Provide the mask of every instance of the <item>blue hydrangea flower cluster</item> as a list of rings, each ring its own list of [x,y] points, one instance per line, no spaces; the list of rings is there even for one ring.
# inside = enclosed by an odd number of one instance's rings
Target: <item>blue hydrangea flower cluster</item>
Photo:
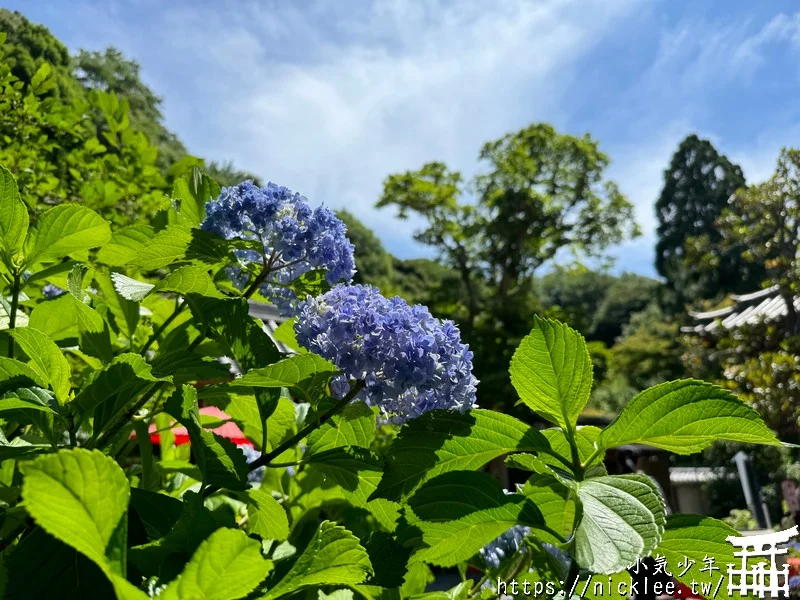
[[[441,321],[433,317],[427,308],[420,305],[410,306],[400,297],[386,299],[375,287],[364,285],[337,285],[327,293],[301,303],[295,329],[298,342],[306,348],[333,362],[345,375],[332,383],[332,394],[341,398],[348,392],[351,379],[365,380],[365,387],[360,396],[370,405],[378,405],[392,421],[399,424],[434,409],[466,410],[474,406],[477,380],[472,373],[472,352],[461,342],[459,330],[452,321]]]
[[[800,588],[800,575],[791,576],[788,582],[789,588],[793,590]]]
[[[523,553],[528,550],[523,543],[523,540],[531,531],[529,527],[519,525],[515,525],[480,550],[480,554],[484,562],[488,567],[498,569],[502,560],[519,552]]]
[[[326,207],[311,209],[303,196],[273,183],[259,188],[249,181],[222,190],[218,198],[206,204],[206,217],[200,228],[220,235],[227,240],[238,239],[258,241],[263,247],[263,252],[248,249],[235,251],[240,264],[230,268],[229,273],[234,284],[242,290],[250,283],[251,275],[242,268],[249,263],[270,266],[270,272],[259,288],[260,293],[274,302],[285,316],[294,314],[298,300],[295,293],[286,286],[309,270],[326,269],[326,279],[331,286],[341,281],[350,282],[355,272],[353,246],[346,236],[346,226]]]

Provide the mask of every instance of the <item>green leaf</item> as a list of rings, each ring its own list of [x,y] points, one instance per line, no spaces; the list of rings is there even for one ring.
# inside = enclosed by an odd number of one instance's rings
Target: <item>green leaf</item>
[[[260,324],[249,315],[249,305],[245,298],[219,299],[189,295],[188,300],[193,316],[207,327],[209,335],[222,346],[226,356],[234,358],[244,370],[249,370],[264,364],[274,363],[280,356],[274,343],[265,332]]]
[[[207,202],[219,195],[220,191],[219,185],[206,174],[196,167],[192,167],[191,171],[182,177],[175,180],[173,186],[172,199],[179,202],[179,213],[181,220],[191,227],[198,227],[205,218],[205,206]]]
[[[191,559],[177,579],[171,582],[159,597],[165,600],[235,600],[245,597],[257,587],[260,582],[266,578],[272,566],[271,562],[262,558],[260,542],[249,538],[242,530],[222,528],[216,531],[198,547]]]
[[[327,360],[315,354],[294,355],[262,368],[250,370],[241,377],[233,381],[229,385],[263,388],[277,388],[286,387],[293,388],[302,382],[315,375],[324,374],[331,376],[339,372],[337,368]]]
[[[5,255],[10,259],[22,249],[29,225],[29,217],[27,207],[20,197],[16,181],[11,173],[4,167],[0,165],[0,244]]]
[[[698,515],[681,514],[667,516],[666,527],[660,542],[654,551],[654,555],[660,555],[666,558],[667,565],[672,568],[673,575],[688,584],[692,581],[710,581],[710,572],[701,570],[706,566],[705,560],[706,556],[714,558],[716,566],[723,567],[728,564],[737,564],[741,562],[741,558],[734,555],[736,548],[726,540],[729,536],[740,537],[740,533],[725,523],[710,517]],[[678,564],[685,564],[687,558],[696,562],[689,570],[682,574],[683,569],[678,569]]]
[[[366,551],[351,532],[329,521],[324,521],[301,555],[287,573],[262,596],[260,600],[272,600],[312,586],[331,585],[341,585],[352,586],[363,582],[373,571]]]
[[[578,495],[582,505],[583,515],[575,535],[575,557],[582,567],[601,574],[612,574],[632,566],[638,558],[649,554],[659,542],[663,533],[666,519],[664,503],[657,488],[646,475],[636,474],[593,478],[580,482],[578,489]]]
[[[0,391],[20,387],[26,387],[33,383],[41,387],[47,387],[46,381],[42,379],[39,373],[26,364],[18,360],[5,357],[0,357]]]
[[[95,279],[102,294],[104,302],[112,314],[118,330],[127,338],[132,341],[138,325],[140,315],[138,302],[128,298],[123,294],[118,293],[114,284],[114,279],[117,273],[103,273],[95,273]]]
[[[699,452],[716,440],[725,440],[772,445],[781,444],[763,422],[757,412],[726,390],[705,382],[690,380],[679,380],[658,385],[638,394],[626,405],[618,416],[601,434],[599,442],[604,448],[636,443],[650,445],[680,454],[689,454]]]
[[[26,256],[29,265],[48,260],[57,259],[101,246],[111,239],[110,225],[99,215],[86,207],[70,203],[56,206],[42,214],[26,243]]]
[[[259,535],[262,539],[284,541],[289,537],[289,522],[284,508],[266,491],[262,489],[251,489],[246,492],[243,499],[247,504],[247,519],[246,526],[247,532]]]
[[[405,547],[387,532],[374,531],[362,542],[367,552],[374,570],[374,574],[369,581],[370,585],[386,588],[400,588],[404,583],[404,579],[408,569],[408,564],[412,549]]]
[[[179,421],[187,430],[191,444],[192,452],[203,475],[205,484],[215,485],[233,490],[243,490],[247,488],[247,479],[248,469],[246,459],[241,450],[229,440],[202,428],[200,418],[196,388],[183,384],[165,403],[165,411]]]
[[[233,419],[239,425],[243,432],[255,445],[258,449],[262,450],[263,423],[256,400],[253,395],[233,393],[231,388],[211,387],[200,389],[200,394],[204,401],[219,407]],[[275,448],[297,431],[294,403],[286,398],[280,397],[275,410],[268,420],[268,451]]]
[[[314,431],[308,438],[305,456],[309,457],[320,452],[343,446],[355,446],[368,448],[375,437],[376,429],[376,413],[363,402],[358,401],[350,404],[344,408],[342,412]]]
[[[0,412],[19,410],[32,410],[44,412],[55,415],[59,413],[51,406],[52,396],[50,392],[40,388],[32,387],[30,388],[21,388],[7,392],[0,397]]]
[[[475,409],[464,414],[448,411],[432,411],[405,424],[390,448],[386,470],[374,496],[394,500],[400,500],[407,497],[425,481],[448,471],[477,469],[499,456],[513,452],[536,451],[548,447],[547,441],[537,429],[509,416],[494,411]]]
[[[69,293],[54,299],[39,303],[31,313],[28,326],[41,331],[55,341],[60,341],[77,338],[79,334],[78,329],[78,315],[75,300]]]
[[[343,489],[345,497],[357,506],[367,507],[370,495],[374,492],[380,479],[383,464],[379,457],[365,448],[348,447],[337,447],[306,457],[308,463],[314,465],[322,471],[326,477],[333,481]]]
[[[147,598],[146,594],[141,592],[113,571],[107,556],[115,554],[114,538],[121,520],[125,518],[129,497],[129,486],[125,474],[114,460],[95,450],[71,449],[39,457],[19,465],[24,476],[22,491],[26,509],[40,527],[54,537],[71,546],[98,565],[107,574],[119,598]]]
[[[130,301],[138,302],[144,299],[156,286],[149,283],[140,281],[115,272],[111,274],[114,288],[119,295],[123,298]]]
[[[204,268],[192,265],[188,265],[179,268],[169,274],[155,286],[156,291],[165,292],[173,292],[185,296],[189,294],[196,294],[200,296],[222,299],[226,297],[218,290],[213,281]]]
[[[151,372],[151,366],[138,354],[126,353],[118,356],[108,365],[95,375],[91,382],[80,391],[70,405],[85,416],[95,410],[95,430],[101,429],[106,424],[110,422],[139,396],[157,382],[169,381],[169,379],[154,377]]]
[[[578,332],[559,322],[534,317],[534,327],[530,334],[523,339],[513,356],[510,368],[511,381],[520,397],[520,401],[544,418],[567,429],[573,428],[589,397],[592,385],[592,364],[584,339]]]
[[[110,241],[99,250],[97,257],[98,262],[113,267],[120,267],[126,265],[139,255],[155,236],[153,228],[147,225],[131,225],[114,231]]]
[[[73,296],[70,295],[77,318],[79,337],[81,350],[107,363],[112,361],[114,353],[111,345],[110,330],[100,314],[94,309]]]
[[[174,384],[186,383],[192,381],[226,379],[230,377],[229,367],[209,357],[204,357],[194,352],[184,349],[157,354],[151,363],[153,375],[157,377],[172,376]]]
[[[440,566],[453,566],[472,557],[484,546],[516,524],[540,528],[544,525],[543,515],[531,501],[521,494],[505,494],[498,481],[490,474],[473,471],[457,471],[443,474],[423,484],[409,502],[412,513],[407,515],[409,524],[420,531],[423,546],[416,551],[413,558]]]
[[[308,353],[308,350],[300,346],[297,341],[294,329],[294,325],[298,319],[294,318],[280,323],[278,327],[271,333],[276,342],[282,344],[291,351],[302,354]]]
[[[71,371],[69,364],[61,351],[52,339],[42,332],[32,327],[21,329],[15,329],[10,333],[20,347],[30,359],[41,380],[50,383],[57,399],[63,404],[67,400],[71,387],[70,381]]]
[[[532,501],[542,513],[545,524],[554,532],[560,534],[561,540],[544,531],[538,533],[539,537],[544,541],[552,543],[560,543],[569,538],[574,527],[576,512],[576,504],[569,488],[553,476],[545,474],[533,474],[525,484],[521,493]]]
[[[146,271],[158,270],[182,259],[192,238],[191,229],[182,225],[171,225],[155,235],[137,254],[128,264],[137,266]]]
[[[165,494],[138,488],[131,488],[130,507],[139,517],[150,539],[157,539],[166,536],[175,525],[179,518],[183,509],[183,503],[179,500]]]

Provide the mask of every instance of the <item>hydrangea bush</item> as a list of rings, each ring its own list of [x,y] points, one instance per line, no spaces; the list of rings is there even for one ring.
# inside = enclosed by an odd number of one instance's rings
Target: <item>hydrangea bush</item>
[[[712,549],[720,565],[735,561],[724,537],[736,533],[724,523],[700,516],[667,514],[658,487],[645,475],[608,476],[602,460],[608,448],[641,443],[683,454],[698,452],[718,439],[764,444],[780,444],[754,411],[723,389],[695,380],[670,382],[641,392],[606,429],[576,425],[592,387],[592,365],[582,336],[562,323],[536,318],[510,364],[511,379],[522,401],[548,429],[476,406],[472,356],[453,322],[436,320],[426,308],[383,297],[374,287],[349,285],[355,268],[344,225],[326,208],[311,208],[304,198],[272,183],[261,189],[249,183],[223,190],[197,169],[174,184],[171,208],[156,221],[117,228],[80,203],[54,206],[32,220],[10,173],[3,168],[0,177],[0,588],[6,598],[323,599],[441,599],[497,598],[512,581],[540,583],[549,595],[594,593],[576,586],[592,577],[617,583],[630,578],[627,569],[643,556],[661,556],[673,564],[690,556],[698,566],[679,575],[690,581]],[[250,298],[272,300],[290,318],[270,335],[249,313]],[[481,467],[501,457],[511,466],[531,473],[525,484],[507,491]],[[427,591],[434,579],[450,572],[462,581],[447,591]],[[221,434],[233,427],[243,440]]]

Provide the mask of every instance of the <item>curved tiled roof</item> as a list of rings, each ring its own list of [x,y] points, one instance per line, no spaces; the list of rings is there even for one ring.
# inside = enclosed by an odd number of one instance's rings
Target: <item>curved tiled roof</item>
[[[778,291],[777,285],[753,293],[741,295],[732,295],[733,305],[725,308],[704,312],[689,312],[690,316],[694,318],[695,325],[682,327],[681,331],[688,333],[713,333],[722,329],[726,330],[731,329],[747,324],[754,324],[779,318],[787,314],[786,304]],[[795,308],[800,312],[800,295],[794,298]]]

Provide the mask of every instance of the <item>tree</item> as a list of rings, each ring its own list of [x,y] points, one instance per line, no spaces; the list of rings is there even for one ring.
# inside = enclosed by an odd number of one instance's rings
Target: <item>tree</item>
[[[354,283],[366,283],[378,287],[384,292],[392,286],[393,276],[393,256],[387,252],[379,238],[366,226],[347,210],[340,210],[335,213],[346,224],[348,237],[355,247],[354,255],[357,267],[357,271],[354,279]]]
[[[781,152],[775,173],[768,181],[747,188],[734,196],[728,209],[723,212],[719,221],[720,231],[726,242],[727,246],[764,265],[768,279],[773,285],[777,285],[787,311],[786,321],[787,331],[794,335],[800,334],[800,320],[794,298],[800,291],[800,150],[784,148]]]
[[[729,292],[749,292],[760,283],[763,273],[759,266],[743,256],[741,249],[723,246],[716,222],[732,195],[746,183],[741,168],[719,153],[709,141],[690,135],[681,142],[664,174],[664,186],[656,203],[657,219],[656,268],[659,274],[666,278],[669,295],[667,302],[673,310],[681,311],[686,303],[696,299],[718,298]]]

